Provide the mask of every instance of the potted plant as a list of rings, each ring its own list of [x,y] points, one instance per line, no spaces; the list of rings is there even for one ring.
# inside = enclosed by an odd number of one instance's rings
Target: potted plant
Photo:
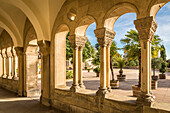
[[[152,58],[151,65],[153,70],[153,74],[152,78],[151,87],[153,89],[157,89],[157,87],[158,81],[157,83],[158,79],[158,76],[155,75],[155,71],[156,69],[160,69],[162,60],[161,58]]]
[[[166,62],[162,62],[161,65],[161,69],[160,67],[159,72],[161,72],[161,74],[159,74],[159,79],[166,79],[166,74],[165,73],[167,69],[166,70],[167,65],[166,67]]]
[[[86,69],[88,70],[89,73],[91,69],[90,68]]]
[[[119,57],[117,61],[118,63],[118,67],[120,68],[119,73],[119,75],[117,75],[117,79],[120,81],[125,81],[126,77],[126,75],[123,75],[123,67],[125,66],[126,60],[125,59],[120,57],[120,59]]]
[[[151,64],[153,71],[153,73],[152,80],[157,81],[158,80],[158,76],[155,75],[155,71],[156,69],[160,69],[162,60],[161,58],[152,58]]]
[[[97,77],[99,77],[100,71],[100,67],[98,65],[93,71],[95,72]]]

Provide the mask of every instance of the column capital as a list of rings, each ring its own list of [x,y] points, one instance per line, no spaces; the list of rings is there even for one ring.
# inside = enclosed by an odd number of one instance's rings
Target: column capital
[[[13,56],[13,52],[12,47],[8,48],[7,49],[7,55],[8,57],[12,57]]]
[[[114,37],[116,33],[114,31],[103,27],[103,28],[96,29],[94,32],[96,37],[97,37],[97,40],[100,46],[110,46],[111,43],[114,38]]]
[[[44,55],[49,55],[50,53],[50,41],[42,40],[40,41],[38,41],[38,45],[40,49],[40,52]]]
[[[6,58],[7,56],[7,50],[6,49],[2,49],[2,53],[1,53],[3,58]]]
[[[83,36],[79,36],[74,34],[74,35],[69,36],[68,39],[69,37],[69,42],[70,42],[73,49],[80,48],[78,49],[83,49],[85,45],[85,44],[87,41],[87,37]]]
[[[23,47],[17,47],[13,48],[15,49],[17,56],[23,55],[24,49]]]
[[[157,24],[153,17],[151,17],[153,16],[149,17],[138,19],[134,21],[135,26],[138,31],[138,33],[140,40],[147,41],[148,41],[152,42],[152,40],[154,36],[155,30],[156,32]]]

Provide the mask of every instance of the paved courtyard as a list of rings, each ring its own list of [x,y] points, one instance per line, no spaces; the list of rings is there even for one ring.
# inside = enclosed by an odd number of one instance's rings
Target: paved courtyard
[[[137,85],[138,83],[138,70],[136,69],[124,69],[124,74],[126,75],[127,79],[125,82],[120,82],[120,86],[119,89],[113,89],[113,91],[114,95],[130,97],[132,97],[132,90],[132,85]],[[170,103],[170,74],[168,71],[167,74],[167,79],[165,80],[162,79],[161,81],[159,78],[158,85],[158,89],[156,90],[152,90],[153,94],[156,96],[155,101],[159,103]],[[98,76],[97,78],[95,73],[91,71],[92,72],[83,71],[83,77],[84,83],[86,87],[86,89],[91,89],[89,90],[97,91],[100,84],[99,78]],[[72,82],[71,78],[70,80],[67,80],[67,86],[71,86]],[[119,70],[120,69],[114,69],[114,74],[117,75]],[[156,72],[156,75],[159,75],[159,72]],[[136,97],[133,97],[134,98],[136,99]],[[116,76],[115,77],[117,80]]]

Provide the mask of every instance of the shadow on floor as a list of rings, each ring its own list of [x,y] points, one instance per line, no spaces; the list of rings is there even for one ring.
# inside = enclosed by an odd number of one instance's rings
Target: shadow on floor
[[[33,99],[25,97],[19,97],[14,93],[1,88],[0,89],[0,113],[64,113],[64,112],[53,108],[47,107],[41,104],[40,105],[39,99]]]

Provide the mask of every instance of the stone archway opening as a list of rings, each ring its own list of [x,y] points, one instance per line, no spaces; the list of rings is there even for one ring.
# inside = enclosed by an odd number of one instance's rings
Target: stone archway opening
[[[55,82],[55,88],[60,87],[64,87],[68,86],[66,84],[66,69],[70,67],[71,70],[72,66],[69,63],[71,62],[68,62],[70,58],[71,57],[67,58],[66,57],[66,37],[70,36],[69,35],[69,29],[67,25],[61,25],[58,29],[55,35],[54,42],[54,73],[55,79],[54,84]],[[69,49],[71,49],[70,47]],[[67,63],[66,61],[67,59]],[[68,39],[67,40],[68,42]]]
[[[122,39],[122,40],[130,38],[125,36],[125,35],[129,35],[129,31],[130,33],[133,29],[137,35],[137,32],[134,24],[134,20],[136,20],[138,14],[138,10],[134,5],[123,3],[125,4],[120,4],[120,6],[116,8],[115,7],[109,11],[108,12],[105,17],[104,26],[109,29],[114,31],[116,34],[113,40],[117,47],[117,49],[114,56],[113,54],[114,52],[111,45],[111,50],[110,54],[113,56],[110,57],[112,62],[113,68],[114,76],[110,78],[113,81],[118,80],[120,81],[116,83],[118,84],[119,82],[119,88],[117,89],[113,89],[114,93],[119,95],[129,97],[129,96],[133,96],[132,86],[140,85],[137,83],[139,82],[140,84],[139,69],[139,64],[138,59],[140,55],[135,55],[136,53],[134,55],[135,60],[132,58],[130,59],[135,61],[130,61],[127,55],[127,53],[128,49],[124,48],[124,47],[129,44],[120,40]],[[119,64],[119,63],[124,62],[125,65],[123,71],[123,75],[121,76]],[[140,42],[138,37],[138,41],[133,43],[137,44],[136,45],[140,46]],[[129,62],[133,62],[132,66],[129,65]],[[134,70],[134,73],[130,73],[133,72]],[[140,50],[138,49],[137,49],[138,51]],[[114,86],[113,86],[113,87],[117,88]]]
[[[37,44],[37,39],[35,39],[30,41],[26,48],[24,60],[25,60],[25,84],[26,92],[25,96],[29,96],[27,97],[34,96],[40,96],[41,94],[41,56],[38,45]]]

